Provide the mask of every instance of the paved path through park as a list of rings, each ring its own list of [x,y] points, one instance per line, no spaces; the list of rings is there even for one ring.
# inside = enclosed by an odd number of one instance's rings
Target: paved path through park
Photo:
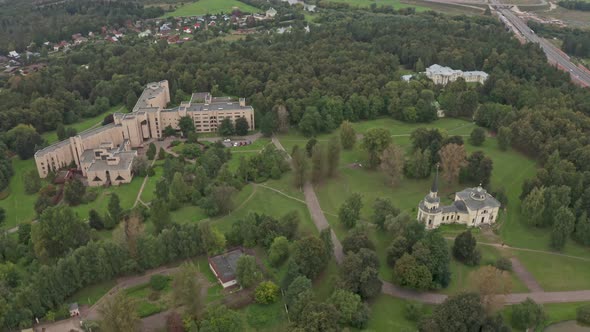
[[[501,297],[505,304],[516,304],[530,298],[539,303],[554,303],[577,302],[590,301],[590,290],[567,291],[557,292],[545,292],[538,286],[539,291],[532,290],[530,293],[512,293]],[[400,298],[415,301],[434,304],[441,303],[449,296],[443,294],[430,292],[419,292],[402,288],[395,285],[389,282],[382,280],[383,284],[381,293]],[[319,231],[330,226],[322,210],[312,185],[308,181],[303,188],[306,202],[314,223]],[[338,263],[341,263],[344,257],[341,244],[332,229],[332,239],[334,246],[334,255]],[[280,150],[285,151],[285,149],[277,138],[273,135],[272,140],[273,144]],[[483,245],[490,245],[512,249],[516,249],[511,247],[494,244],[486,243]],[[520,248],[518,249],[536,252],[543,252],[530,249]],[[286,159],[290,162],[291,156],[287,155]],[[521,264],[524,273],[528,273]],[[523,280],[528,287],[527,281]]]
[[[532,292],[544,292],[540,285],[534,277],[521,263],[517,258],[514,257],[510,259],[512,263],[513,272],[521,279],[528,289]]]

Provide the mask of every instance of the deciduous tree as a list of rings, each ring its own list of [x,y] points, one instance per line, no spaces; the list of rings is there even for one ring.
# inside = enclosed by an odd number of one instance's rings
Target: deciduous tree
[[[195,128],[194,123],[192,118],[188,116],[182,116],[178,121],[178,125],[182,133],[183,137],[187,138],[190,133],[195,132]]]
[[[511,321],[513,326],[521,330],[534,329],[544,322],[546,316],[543,307],[528,297],[524,302],[512,306],[512,310]]]
[[[359,193],[355,193],[350,195],[340,207],[338,213],[338,217],[341,223],[342,223],[348,228],[354,227],[357,222],[360,218],[360,211],[362,207],[362,197]]]
[[[393,272],[393,278],[398,285],[415,289],[421,290],[430,289],[432,282],[432,276],[429,270],[426,266],[419,263],[416,260],[412,255],[405,253],[401,258],[396,261]]]
[[[362,143],[362,147],[368,152],[369,156],[368,164],[369,168],[375,168],[380,165],[381,161],[380,157],[385,149],[392,143],[391,134],[388,129],[380,128],[372,128],[364,135]]]
[[[484,129],[480,127],[474,128],[470,135],[470,143],[475,146],[481,146],[485,141],[486,137],[486,133]]]
[[[257,283],[261,276],[254,256],[247,255],[243,255],[237,260],[236,276],[237,280],[241,287],[245,288],[249,288],[253,286]]]
[[[245,117],[241,117],[235,120],[235,133],[238,135],[243,136],[247,135],[250,128],[248,122]]]
[[[573,231],[575,226],[575,217],[571,210],[565,206],[561,206],[555,213],[555,218],[551,233],[551,239],[550,243],[553,248],[559,250],[563,249],[568,238]]]
[[[64,199],[69,205],[74,206],[79,204],[83,202],[84,196],[86,192],[86,188],[82,182],[78,179],[72,179],[65,184],[64,189]]]
[[[328,177],[332,177],[336,174],[340,160],[340,156],[341,148],[338,138],[335,136],[329,140],[327,148],[327,159],[326,172]]]
[[[306,156],[304,150],[295,146],[294,150],[292,154],[292,163],[294,174],[294,185],[298,188],[302,188],[305,183],[307,179],[308,167],[308,161]]]
[[[31,237],[33,243],[36,256],[45,261],[57,258],[62,256],[71,250],[83,245],[89,241],[89,226],[84,222],[74,213],[72,209],[66,206],[57,206],[48,208],[40,215],[39,222],[34,224],[32,228]]]
[[[347,150],[349,150],[353,148],[356,142],[356,133],[350,122],[346,121],[344,121],[340,126],[340,140],[343,148]]]
[[[385,149],[381,157],[381,161],[380,168],[385,174],[388,180],[389,185],[393,187],[397,184],[403,175],[403,171],[405,160],[404,153],[402,149],[396,145],[392,144]]]
[[[509,272],[506,272],[489,265],[479,268],[474,274],[474,285],[472,286],[476,292],[480,294],[483,305],[487,312],[491,313],[501,308],[504,302],[503,296],[511,292],[512,288],[512,284]]]
[[[179,306],[183,306],[186,308],[186,312],[192,317],[196,319],[200,318],[204,303],[202,288],[201,282],[198,277],[198,272],[196,268],[193,264],[184,263],[174,275],[172,286],[172,295],[175,305]]]
[[[268,304],[276,302],[279,298],[279,288],[276,284],[271,281],[264,281],[259,284],[256,288],[255,293],[255,302],[262,304]]]
[[[468,265],[478,265],[481,257],[480,251],[476,248],[477,242],[475,238],[472,234],[470,230],[467,230],[458,235],[455,239],[453,247],[453,256],[458,260]]]
[[[274,238],[273,242],[270,247],[269,252],[268,258],[270,263],[274,266],[278,266],[282,263],[288,258],[289,254],[289,243],[286,237],[282,236],[277,236],[279,237]]]
[[[99,311],[102,319],[100,325],[101,330],[108,331],[118,332],[139,331],[141,322],[136,309],[137,305],[135,300],[124,293],[126,292],[120,292],[116,295],[108,300],[104,304],[100,306]]]
[[[456,182],[459,178],[459,173],[462,167],[466,166],[466,153],[463,145],[451,144],[447,144],[440,149],[439,153],[441,166],[443,171],[443,178],[449,183]]]
[[[311,279],[315,279],[325,267],[328,260],[323,242],[316,237],[309,236],[295,242],[293,249],[292,258],[299,268],[302,274]]]

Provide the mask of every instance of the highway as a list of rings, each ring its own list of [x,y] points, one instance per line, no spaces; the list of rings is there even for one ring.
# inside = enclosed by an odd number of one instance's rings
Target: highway
[[[571,62],[568,56],[549,42],[544,39],[537,36],[526,24],[522,19],[517,16],[505,5],[499,3],[498,0],[490,0],[493,7],[509,22],[511,26],[510,28],[530,42],[536,43],[541,46],[547,57],[549,62],[553,64],[556,64],[562,69],[569,72],[572,80],[581,85],[588,87],[590,86],[590,72],[583,69]]]

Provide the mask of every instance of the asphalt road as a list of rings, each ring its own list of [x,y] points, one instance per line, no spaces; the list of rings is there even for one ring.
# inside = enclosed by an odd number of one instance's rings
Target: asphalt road
[[[512,26],[511,28],[517,33],[523,36],[529,42],[537,43],[544,51],[550,63],[558,64],[562,69],[569,72],[572,79],[585,86],[590,86],[590,72],[583,70],[573,63],[572,63],[567,55],[550,43],[544,39],[539,37],[527,26],[525,22],[504,5],[499,3],[498,0],[491,0],[491,5],[496,8],[496,10],[504,16]]]

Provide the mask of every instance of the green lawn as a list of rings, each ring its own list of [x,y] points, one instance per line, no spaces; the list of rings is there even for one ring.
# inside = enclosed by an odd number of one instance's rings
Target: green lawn
[[[541,327],[538,327],[535,331],[541,332],[546,327],[553,324],[564,321],[572,320],[576,320],[576,311],[579,307],[590,304],[590,302],[578,302],[574,303],[559,303],[543,304],[543,308],[546,314],[546,318],[544,322]],[[507,323],[510,324],[511,317],[513,308],[512,306],[506,306],[502,309],[501,313]],[[513,326],[513,330],[519,332],[523,330],[515,329]]]
[[[590,262],[566,257],[547,254],[542,254],[531,252],[518,251],[514,250],[513,253],[533,275],[545,291],[561,291],[585,289],[590,289]]]
[[[78,133],[86,130],[98,125],[102,124],[104,117],[110,114],[117,112],[122,112],[124,113],[128,111],[121,105],[117,105],[110,108],[107,112],[103,113],[91,118],[86,118],[79,122],[71,125],[66,125],[67,129],[70,127],[76,129]],[[42,137],[50,144],[54,143],[58,141],[58,139],[56,131],[42,133]]]
[[[403,300],[386,295],[381,294],[370,302],[371,310],[370,317],[366,331],[416,331],[417,329],[416,323],[408,320],[404,316],[404,307],[407,302]],[[429,314],[433,308],[426,304],[424,307],[425,314]]]
[[[352,6],[361,7],[368,7],[372,4],[376,4],[378,6],[393,6],[393,8],[397,9],[411,7],[415,7],[417,11],[423,11],[429,9],[421,6],[410,5],[402,3],[398,0],[329,0],[330,2],[343,3],[347,3]]]
[[[202,209],[196,206],[192,205],[185,205],[179,209],[171,212],[171,219],[175,222],[179,224],[189,223],[193,222],[197,222],[207,218],[206,214],[204,213]]]
[[[163,161],[157,161],[154,166],[154,170],[155,172],[154,176],[149,177],[145,185],[142,193],[140,198],[144,203],[148,203],[152,201],[155,197],[155,191],[156,185],[163,175],[163,166],[162,168]]]
[[[473,273],[483,266],[490,265],[494,263],[498,258],[502,256],[498,249],[487,246],[477,246],[482,254],[482,258],[479,266],[473,266],[475,267],[468,266],[452,258],[451,263],[451,282],[448,288],[442,290],[442,293],[449,294],[456,294],[465,291],[473,290],[474,282],[475,282]],[[511,292],[517,293],[528,292],[528,289],[514,273],[510,273],[512,288]],[[452,248],[452,242],[449,240],[449,247]]]
[[[254,185],[248,185],[242,189],[242,191],[236,195],[235,202],[237,209],[230,214],[213,220],[213,225],[223,232],[229,231],[234,222],[244,218],[251,212],[262,213],[278,218],[287,213],[294,210],[298,212],[301,220],[299,230],[305,234],[317,234],[318,232],[313,223],[308,210],[305,204],[279,194],[269,189],[259,186],[254,190]],[[240,205],[250,197],[249,201],[244,205]]]
[[[126,184],[122,184],[118,186],[113,186],[106,188],[101,187],[87,188],[87,190],[95,190],[98,192],[98,196],[96,200],[87,204],[83,204],[73,207],[73,210],[83,219],[88,218],[89,210],[94,209],[100,213],[106,213],[110,197],[114,192],[119,196],[120,204],[123,209],[128,209],[132,207],[135,202],[138,193],[144,178],[142,177],[134,177],[131,183]]]
[[[233,7],[238,7],[241,12],[257,13],[262,11],[262,10],[239,1],[235,0],[201,0],[199,1],[186,4],[169,13],[165,13],[163,17],[195,16],[199,15],[225,13],[231,13]]]
[[[252,304],[239,311],[243,316],[247,327],[246,331],[285,331],[288,327],[287,315],[281,301],[280,300],[272,304],[262,305],[264,304]]]
[[[6,228],[11,228],[21,223],[31,221],[35,219],[36,215],[34,208],[35,203],[37,198],[37,194],[29,195],[25,193],[24,184],[24,175],[31,170],[36,170],[35,162],[31,159],[27,160],[22,160],[15,156],[12,160],[12,164],[14,172],[15,173],[10,180],[9,186],[6,190],[9,194],[6,198],[0,201],[0,207],[6,211],[6,220],[3,226]]]
[[[116,285],[115,279],[99,283],[84,288],[77,292],[68,299],[65,303],[71,303],[76,302],[80,305],[92,305],[108,292],[112,288]]]

